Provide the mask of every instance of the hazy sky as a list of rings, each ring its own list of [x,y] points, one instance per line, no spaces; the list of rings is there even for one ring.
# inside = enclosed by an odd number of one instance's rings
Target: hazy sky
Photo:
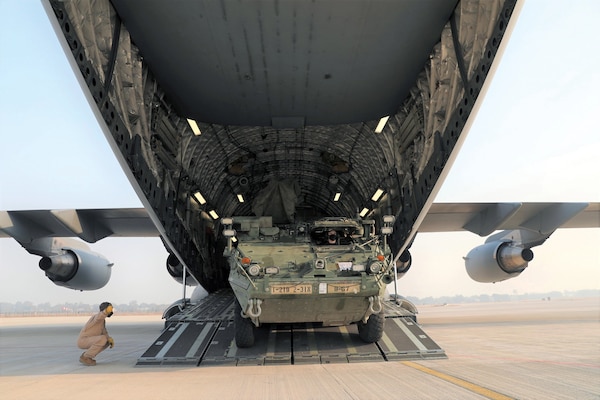
[[[436,202],[514,201],[600,201],[600,130],[597,123],[600,111],[600,57],[596,26],[600,13],[600,1],[569,1],[529,0],[525,4],[495,77],[459,156],[437,198]],[[104,138],[93,116],[39,1],[0,1],[0,210],[133,207],[141,206]],[[535,259],[519,278],[495,284],[482,284],[471,281],[466,274],[462,258],[472,248],[483,243],[484,239],[470,233],[420,234],[412,248],[413,268],[398,284],[400,294],[420,297],[463,294],[521,293],[560,290],[600,289],[600,229],[566,230],[557,231],[543,246],[534,248]],[[0,301],[65,302],[97,303],[106,300],[116,303],[141,302],[170,303],[181,296],[182,289],[165,271],[166,252],[159,239],[105,239],[91,246],[93,250],[104,254],[114,263],[112,279],[105,288],[91,292],[78,292],[54,286],[37,267],[39,257],[30,255],[13,239],[0,239]]]

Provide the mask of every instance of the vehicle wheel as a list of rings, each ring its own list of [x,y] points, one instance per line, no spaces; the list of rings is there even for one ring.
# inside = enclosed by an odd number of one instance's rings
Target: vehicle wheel
[[[254,326],[252,322],[249,318],[243,318],[241,314],[241,309],[240,305],[236,302],[235,314],[234,319],[235,341],[238,348],[245,348],[250,347],[254,345]]]
[[[384,327],[385,317],[383,313],[377,314],[371,314],[369,318],[365,324],[361,321],[358,322],[358,330],[359,336],[364,342],[369,343],[373,343],[380,340],[383,335],[383,331]]]

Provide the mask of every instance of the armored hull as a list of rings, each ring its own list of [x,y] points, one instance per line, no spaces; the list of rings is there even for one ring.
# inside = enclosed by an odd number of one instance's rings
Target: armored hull
[[[370,316],[382,314],[382,298],[391,273],[391,253],[385,241],[375,234],[373,221],[344,218],[326,218],[315,221],[290,224],[273,225],[271,217],[235,217],[225,220],[224,235],[229,239],[225,252],[230,268],[229,281],[236,297],[242,318],[238,318],[238,325],[244,325],[250,321],[257,327],[266,323],[316,323],[324,326],[345,325],[359,322],[359,328],[369,325]],[[373,322],[376,331],[382,331],[383,317],[380,322]],[[378,340],[378,336],[370,340],[366,334],[365,339],[369,341]]]

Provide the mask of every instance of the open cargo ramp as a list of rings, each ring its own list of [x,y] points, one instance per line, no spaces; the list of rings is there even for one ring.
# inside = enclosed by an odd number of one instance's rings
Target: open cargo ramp
[[[310,324],[269,324],[255,329],[255,345],[249,348],[239,348],[235,345],[233,316],[235,299],[231,291],[222,290],[210,295],[198,304],[187,308],[166,320],[165,329],[157,339],[138,360],[137,366],[195,365],[200,366],[225,365],[263,365],[286,364],[374,362],[431,358],[446,358],[445,352],[424,332],[416,322],[413,314],[392,302],[385,302],[386,320],[383,339],[376,343],[365,343],[358,337],[357,325],[326,327]]]

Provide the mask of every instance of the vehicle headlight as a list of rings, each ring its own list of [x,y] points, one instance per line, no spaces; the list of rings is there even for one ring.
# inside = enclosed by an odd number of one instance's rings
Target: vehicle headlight
[[[357,272],[362,272],[366,271],[365,265],[363,264],[353,264],[352,267],[352,271]]]
[[[369,273],[374,274],[376,274],[380,273],[383,267],[382,263],[378,261],[377,261],[369,264]]]
[[[265,272],[267,274],[278,274],[279,272],[279,267],[275,266],[271,267],[266,267]]]
[[[259,275],[261,270],[260,266],[257,264],[251,264],[247,269],[247,271],[250,276],[254,276],[254,277]]]

